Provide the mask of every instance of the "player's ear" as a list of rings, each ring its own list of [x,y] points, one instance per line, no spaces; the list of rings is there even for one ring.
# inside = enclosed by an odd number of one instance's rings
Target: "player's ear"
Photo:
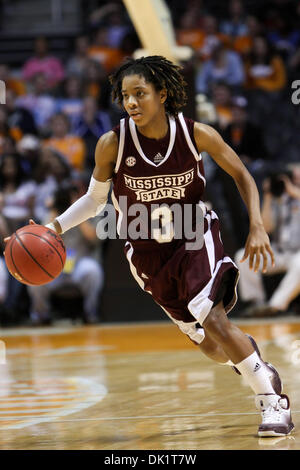
[[[167,92],[166,88],[162,88],[164,89],[160,90],[160,99],[162,104],[164,104],[167,98]]]

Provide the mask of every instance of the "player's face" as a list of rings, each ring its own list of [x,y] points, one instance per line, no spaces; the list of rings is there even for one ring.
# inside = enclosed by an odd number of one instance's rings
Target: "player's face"
[[[152,83],[148,83],[143,76],[137,75],[127,75],[123,79],[122,86],[123,106],[127,112],[138,126],[142,127],[151,123],[161,113],[165,113],[164,104],[166,98],[166,94],[165,90],[157,91]]]

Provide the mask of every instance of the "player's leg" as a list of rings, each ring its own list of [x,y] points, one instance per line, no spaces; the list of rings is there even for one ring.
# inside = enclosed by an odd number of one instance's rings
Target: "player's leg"
[[[219,344],[252,389],[256,395],[256,403],[262,412],[263,422],[259,429],[259,435],[263,436],[276,435],[288,435],[294,427],[291,418],[288,398],[283,395],[281,396],[276,394],[266,369],[262,364],[261,360],[252,343],[249,339],[237,326],[230,322],[227,316],[222,302],[221,302],[213,308],[203,322],[203,326],[205,333],[212,337],[214,341]]]
[[[233,364],[230,360],[228,355],[226,354],[224,350],[213,338],[207,331],[203,340],[199,345],[201,352],[214,361],[215,361],[221,364],[226,364],[234,366],[233,365]]]
[[[229,321],[223,306],[223,302],[222,301],[212,308],[202,324],[203,327],[206,333],[210,336],[221,346],[225,353],[234,364],[239,363],[249,356],[254,352],[253,346],[249,340],[241,330],[236,325]]]
[[[241,375],[238,369],[234,365],[234,363],[230,360],[228,355],[224,351],[222,347],[206,332],[204,340],[199,344],[200,351],[211,359],[222,365],[230,366],[237,374]],[[266,362],[261,358],[261,354],[258,346],[254,338],[250,335],[246,334],[252,344],[253,348],[257,353],[261,361],[262,366],[266,368],[267,372],[273,388],[276,394],[280,395],[282,391],[282,385],[280,377],[278,372],[273,365],[268,362]]]

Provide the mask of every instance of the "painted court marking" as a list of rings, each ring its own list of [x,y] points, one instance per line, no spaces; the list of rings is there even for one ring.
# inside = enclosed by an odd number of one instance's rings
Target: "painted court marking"
[[[76,377],[68,377],[64,378],[49,377],[45,379],[36,379],[35,383],[28,385],[33,388],[34,397],[13,397],[1,398],[0,407],[0,430],[19,429],[44,422],[48,422],[52,421],[56,418],[60,418],[86,409],[102,401],[108,392],[106,387],[102,384],[90,378]],[[55,403],[51,403],[51,400],[57,397],[57,389],[63,388],[63,395],[56,399]],[[20,384],[15,384],[11,384],[12,388],[16,385],[15,392],[16,393]],[[48,401],[39,404],[37,401],[41,398]],[[20,403],[11,403],[17,399]],[[5,424],[10,421],[14,421],[14,423]],[[24,382],[23,386],[29,386]],[[5,422],[1,426],[1,420]],[[10,399],[10,403],[4,403],[8,401]],[[5,416],[3,415],[13,415],[14,416]],[[43,394],[42,398],[39,394]],[[1,410],[5,407],[5,411]],[[80,392],[77,395],[76,391]],[[35,413],[39,414],[34,416]],[[37,407],[42,406],[42,408]]]

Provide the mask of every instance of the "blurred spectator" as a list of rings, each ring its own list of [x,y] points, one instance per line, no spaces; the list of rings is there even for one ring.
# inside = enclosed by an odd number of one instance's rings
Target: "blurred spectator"
[[[7,296],[7,289],[8,273],[3,256],[1,254],[0,257],[0,325],[2,322],[2,313],[4,308],[4,304]]]
[[[27,225],[29,218],[33,217],[33,212],[36,190],[36,183],[32,180],[27,180],[21,163],[21,157],[17,154],[6,154],[1,156],[0,161],[0,196],[2,207],[2,213],[7,222],[10,234],[23,225]]]
[[[247,99],[242,96],[235,96],[232,101],[232,122],[223,130],[222,135],[224,139],[234,150],[239,156],[245,165],[249,167],[251,173],[252,171],[251,166],[254,161],[260,159],[265,160],[269,158],[264,141],[262,131],[261,129],[250,122],[247,110]]]
[[[264,226],[272,238],[272,246],[275,256],[275,267],[269,266],[267,274],[271,274],[284,272],[285,275],[267,303],[261,274],[250,270],[247,263],[239,263],[242,257],[243,249],[237,252],[235,261],[240,270],[240,281],[239,285],[241,300],[254,304],[247,312],[254,316],[273,315],[287,310],[290,304],[300,292],[300,166],[290,174],[285,171],[274,173],[264,182],[264,195],[262,205],[262,214]]]
[[[85,74],[85,94],[90,95],[94,97],[99,100],[101,98],[102,90],[105,80],[107,83],[107,75],[101,64],[95,61],[90,59],[87,64]]]
[[[82,112],[83,102],[82,98],[83,94],[83,85],[82,81],[79,77],[75,76],[69,76],[65,81],[63,85],[62,96],[56,99],[57,108],[57,112],[62,113],[68,116],[72,125],[74,121]]]
[[[210,94],[212,85],[221,81],[226,83],[231,86],[236,87],[240,87],[244,81],[244,73],[243,64],[239,56],[236,52],[228,50],[223,44],[219,44],[214,50],[211,58],[202,65],[196,76],[196,89],[198,93]]]
[[[102,26],[95,34],[94,39],[92,44],[88,50],[88,56],[93,60],[99,63],[103,66],[107,73],[110,73],[115,68],[119,65],[123,58],[123,55],[120,49],[111,47],[108,42],[108,29]]]
[[[170,10],[173,25],[177,29],[183,16],[185,15],[187,11],[193,9],[194,13],[198,13],[199,11],[204,9],[203,4],[203,0],[186,0],[183,4],[182,0],[165,0],[165,1],[167,5]]]
[[[37,325],[47,323],[51,320],[50,303],[50,294],[65,285],[74,284],[81,292],[84,298],[84,305],[83,320],[87,323],[95,323],[99,321],[99,298],[103,285],[104,275],[103,270],[99,256],[99,241],[96,234],[96,219],[92,219],[86,221],[78,226],[71,229],[62,236],[67,248],[67,258],[64,269],[61,275],[50,283],[42,286],[29,286],[28,291],[31,301],[31,310],[30,314],[32,322]],[[80,196],[76,187],[60,187],[54,194],[53,201],[50,207],[49,218],[43,222],[47,223],[69,207]]]
[[[67,159],[72,167],[80,171],[83,170],[86,156],[86,150],[84,142],[81,137],[75,135],[70,133],[70,122],[68,116],[62,113],[59,113],[51,118],[51,128],[52,134],[49,139],[44,140],[43,145],[54,149],[63,154]]]
[[[6,222],[3,216],[0,213],[0,272],[0,324],[3,325],[4,315],[4,305],[7,298],[8,288],[8,271],[6,267],[3,255],[4,247],[5,249],[4,242],[4,238],[10,235]],[[0,203],[1,205],[1,200]]]
[[[204,19],[203,10],[203,6],[202,2],[195,2],[187,8],[184,13],[179,19],[179,25],[176,31],[176,36],[178,44],[187,45],[195,49],[202,47],[203,45],[205,33],[203,27]],[[208,26],[210,16],[206,16],[207,22]]]
[[[300,75],[300,46],[297,51],[291,56],[287,63],[287,67],[289,79],[290,81],[297,80],[299,79]]]
[[[202,61],[208,60],[212,55],[216,47],[221,43],[228,43],[228,37],[218,31],[218,23],[216,18],[211,15],[205,15],[201,22],[202,24],[200,28],[198,24],[199,18],[199,13],[187,11],[182,20],[177,34],[177,40],[179,44],[191,46],[195,49],[196,56]]]
[[[124,13],[124,9],[122,5],[115,3],[111,2],[95,10],[90,16],[90,24],[93,29],[102,27],[105,25],[107,28],[107,46],[114,48],[119,48],[124,37],[130,30],[130,26],[126,23],[126,19]]]
[[[5,248],[4,243],[4,238],[9,236],[11,233],[4,217],[0,213],[0,248],[1,252],[0,257],[0,323],[1,327],[14,326],[21,323],[22,320],[23,306],[20,302],[20,295],[25,286],[18,282],[9,272],[6,266],[4,256],[2,254]],[[1,200],[0,202],[0,212],[1,210]]]
[[[52,176],[56,181],[58,185],[60,185],[71,178],[75,179],[76,172],[72,171],[72,168],[67,159],[59,152],[54,149],[45,147],[41,149],[41,153],[40,157],[39,162],[35,170],[34,177],[38,184],[48,176]]]
[[[6,151],[7,151],[7,139],[9,138],[13,139],[13,143],[15,141],[14,138],[13,132],[10,128],[8,124],[8,115],[7,110],[5,105],[0,105],[0,155]]]
[[[122,53],[122,59],[128,57],[132,56],[136,49],[140,48],[142,47],[139,39],[138,36],[135,31],[129,31],[123,38],[121,43],[120,45],[120,49]]]
[[[247,36],[248,30],[246,20],[246,16],[243,3],[239,0],[231,0],[229,3],[229,18],[226,20],[221,22],[220,27],[220,31],[228,36],[233,38],[241,36]]]
[[[218,129],[226,143],[231,146],[245,164],[247,168],[254,178],[259,188],[261,188],[262,181],[268,169],[268,165],[266,162],[269,156],[265,146],[262,131],[250,122],[247,110],[247,100],[241,96],[232,98],[232,122],[224,129]],[[215,178],[219,186],[221,184],[223,201],[216,201],[217,206],[219,205],[226,206],[226,210],[227,218],[231,221],[227,230],[231,231],[232,245],[237,248],[245,243],[248,230],[248,220],[244,205],[240,197],[238,197],[238,191],[233,179],[217,166]]]
[[[120,48],[123,40],[125,36],[129,33],[131,29],[129,25],[125,23],[124,15],[121,9],[119,9],[109,15],[108,22],[109,26],[107,35],[108,45],[113,48]]]
[[[292,18],[296,13],[297,5],[299,4],[298,0],[266,0],[263,2],[257,2],[256,10],[257,14],[264,19],[265,26],[269,30],[274,30],[277,24],[277,20],[278,16],[287,18],[292,15]]]
[[[97,102],[95,98],[91,96],[87,96],[83,102],[83,106],[82,113],[75,122],[73,127],[74,133],[82,138],[85,144],[87,152],[85,167],[90,173],[94,167],[94,153],[97,142],[101,135],[109,131],[112,127],[110,118],[108,113],[98,109]]]
[[[16,106],[24,108],[30,111],[34,118],[35,123],[37,127],[40,132],[46,132],[49,120],[53,115],[55,113],[56,107],[55,99],[49,94],[45,75],[43,73],[39,73],[34,76],[32,83],[32,91],[26,95],[25,95],[16,99]]]
[[[300,40],[300,30],[294,30],[292,24],[293,18],[287,18],[278,14],[276,17],[274,28],[267,36],[270,42],[281,56],[283,60],[287,60],[296,50],[299,44]]]
[[[34,78],[36,74],[43,74],[46,79],[46,85],[48,89],[54,88],[63,79],[65,74],[63,65],[61,61],[57,58],[49,54],[49,45],[48,40],[44,37],[40,36],[35,39],[34,48],[34,56],[26,61],[23,67],[22,72],[23,79],[27,81],[31,81]]]
[[[68,76],[76,76],[82,78],[84,77],[87,65],[88,60],[89,38],[85,35],[81,35],[75,39],[75,50],[73,54],[68,60],[66,66],[66,72]]]
[[[284,63],[280,56],[274,52],[271,46],[265,37],[261,36],[256,36],[253,40],[253,46],[251,51],[245,64],[246,76],[246,87],[253,89],[259,89],[268,92],[270,92],[282,90],[286,83],[286,72]]]
[[[6,91],[10,90],[14,92],[17,95],[22,95],[26,93],[26,87],[22,80],[19,79],[12,76],[9,65],[5,64],[0,64],[0,80],[4,81],[6,85]]]
[[[294,14],[292,18],[293,20],[293,24],[292,22],[294,29],[295,29],[299,31],[300,29],[300,3],[298,2],[296,2],[295,7],[295,16]]]
[[[17,150],[20,156],[23,169],[27,177],[32,177],[33,172],[34,172],[39,160],[40,154],[40,145],[41,147],[40,139],[33,135],[27,134],[17,143]]]
[[[21,139],[23,135],[28,134],[37,134],[37,130],[34,119],[33,114],[27,109],[23,107],[18,105],[15,92],[11,90],[7,90],[6,95],[6,108],[8,113],[8,117],[7,121],[10,128],[14,137],[17,141]]]
[[[0,133],[0,155],[2,154],[11,153],[15,153],[16,151],[16,143],[12,136],[8,136],[1,137],[1,131]],[[1,115],[1,110],[0,112],[0,117]]]
[[[61,154],[54,150],[49,148],[42,148],[39,160],[34,172],[34,179],[38,186],[37,187],[34,212],[34,220],[39,223],[42,223],[48,216],[48,204],[54,193],[57,189],[70,180],[72,173],[71,167],[66,159]]]
[[[225,83],[220,82],[212,86],[212,102],[215,108],[217,115],[217,127],[220,132],[228,126],[232,121],[232,97],[231,88]]]
[[[255,16],[249,15],[246,19],[247,31],[247,35],[238,36],[232,40],[232,45],[233,49],[240,54],[246,58],[250,52],[252,48],[253,44],[253,38],[261,34],[263,29],[263,25]]]

